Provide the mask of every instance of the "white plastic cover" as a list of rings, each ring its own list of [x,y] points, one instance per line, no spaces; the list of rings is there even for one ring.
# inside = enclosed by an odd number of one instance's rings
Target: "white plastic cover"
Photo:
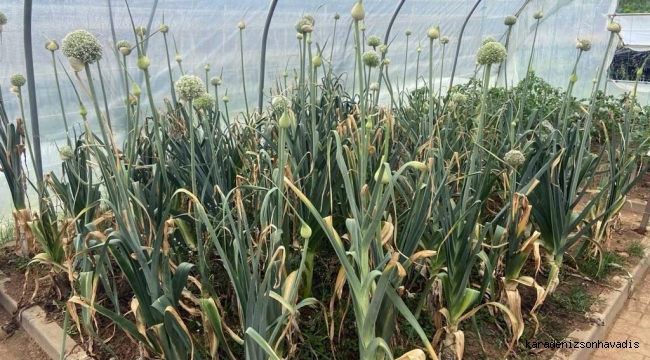
[[[593,49],[582,56],[578,69],[579,80],[575,88],[576,96],[586,96],[592,89],[591,81],[602,62],[609,34],[605,29],[606,15],[616,0],[483,0],[466,26],[460,49],[455,84],[468,79],[475,74],[475,53],[484,38],[490,34],[505,43],[507,27],[502,23],[506,15],[520,12],[519,19],[512,29],[507,64],[509,84],[522,80],[526,72],[535,31],[534,11],[543,10],[536,41],[533,64],[536,74],[548,80],[552,85],[565,87],[577,54],[575,44],[577,38],[592,40]],[[245,20],[244,41],[246,82],[251,108],[257,107],[261,38],[270,0],[130,0],[129,4],[136,26],[147,26],[151,17],[151,33],[164,21],[171,28],[168,37],[175,79],[181,74],[174,61],[174,38],[181,57],[184,72],[205,78],[203,67],[209,61],[212,69],[209,76],[223,75],[220,97],[228,89],[231,110],[243,108],[238,21]],[[58,161],[56,146],[64,143],[64,135],[50,52],[43,47],[47,39],[61,40],[70,30],[85,29],[96,35],[105,47],[101,65],[113,123],[118,130],[124,130],[121,107],[124,97],[121,67],[114,52],[115,41],[125,39],[135,43],[130,20],[124,0],[34,0],[33,33],[38,105],[45,171],[56,170]],[[316,19],[313,37],[314,43],[324,47],[324,57],[328,60],[332,45],[334,71],[338,74],[352,74],[354,37],[349,12],[355,0],[317,1],[279,0],[270,27],[265,78],[264,102],[268,102],[274,82],[286,68],[292,80],[293,69],[298,67],[299,50],[294,24],[305,13],[312,13]],[[417,47],[421,46],[419,73],[420,79],[427,79],[429,42],[426,29],[439,24],[442,34],[452,38],[445,50],[442,91],[446,92],[461,27],[475,0],[405,0],[389,36],[390,80],[402,86],[407,44],[405,30],[413,31],[408,41],[407,86],[413,87],[417,66]],[[9,77],[14,73],[24,73],[23,0],[3,0],[0,9],[10,19],[4,28],[0,50],[0,86],[8,106],[10,118],[20,117],[16,97],[9,93]],[[151,60],[152,86],[158,106],[162,106],[162,99],[170,95],[163,35],[157,33],[148,42],[148,55]],[[365,0],[367,35],[379,35],[382,39],[399,0]],[[71,85],[58,65],[69,122],[78,124],[77,105]],[[434,79],[439,80],[441,46],[436,42]],[[135,64],[136,56],[130,55],[127,65],[131,74],[140,74]],[[341,13],[334,37],[334,12]],[[139,86],[146,91],[142,76],[135,76]],[[1,202],[0,213],[9,209],[10,203]],[[94,119],[88,99],[84,97],[90,118]],[[59,50],[55,55],[68,67]],[[0,175],[0,190],[7,186]],[[93,66],[94,77],[98,85],[97,68]]]
[[[650,51],[650,14],[617,14],[614,20],[621,24],[622,29],[620,33],[620,36],[625,47],[629,48],[636,51]]]

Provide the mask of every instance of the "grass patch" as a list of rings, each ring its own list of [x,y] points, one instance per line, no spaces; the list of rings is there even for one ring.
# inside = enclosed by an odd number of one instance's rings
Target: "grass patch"
[[[12,220],[7,218],[2,217],[1,219],[0,217],[0,245],[2,245],[9,242],[14,240],[14,224]]]
[[[624,259],[612,252],[603,252],[602,257],[602,264],[600,257],[591,257],[584,259],[579,266],[579,270],[585,275],[594,280],[600,280],[612,273],[612,271],[624,263]]]
[[[641,242],[637,241],[632,241],[629,245],[626,250],[627,253],[632,257],[640,258],[644,258],[645,256],[645,247]]]
[[[581,285],[581,286],[574,287],[567,293],[559,293],[552,299],[556,304],[569,312],[583,314],[590,311],[591,306],[600,301],[597,297],[593,296],[586,292],[585,287]]]

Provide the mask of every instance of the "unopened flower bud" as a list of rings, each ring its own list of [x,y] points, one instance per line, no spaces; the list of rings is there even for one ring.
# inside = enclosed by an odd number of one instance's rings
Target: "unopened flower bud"
[[[289,110],[285,110],[278,121],[278,125],[281,129],[285,129],[291,126],[292,122],[292,120],[289,114]]]
[[[131,92],[136,96],[140,96],[141,94],[141,89],[136,83],[132,83],[132,87]]]
[[[141,37],[144,37],[146,34],[146,28],[141,26],[137,26],[135,30],[137,35]]]
[[[300,229],[300,236],[305,239],[309,239],[312,235],[312,230],[307,224],[303,222]]]
[[[53,52],[59,49],[59,46],[57,42],[53,40],[48,40],[45,44],[45,48],[50,51]]]
[[[576,83],[578,79],[577,73],[576,75],[575,73],[571,75],[569,81],[572,83]]]
[[[169,32],[169,26],[165,24],[161,24],[163,25],[160,25],[159,30],[161,33],[166,34]]]
[[[315,68],[316,66],[316,68],[321,66],[323,62],[322,57],[319,55],[317,55],[312,58],[312,63]]]
[[[507,26],[513,26],[516,22],[517,20],[517,16],[513,15],[508,15],[504,20],[504,24]]]
[[[362,4],[362,0],[358,0],[353,7],[351,11],[351,15],[354,21],[362,21],[365,17],[365,12],[364,8]]]
[[[244,30],[246,26],[244,22],[245,21],[239,21],[237,26],[239,30]]]
[[[387,163],[383,163],[374,174],[374,180],[381,183],[381,184],[386,185],[390,183],[391,179],[391,172],[389,167]],[[379,178],[380,174],[381,172],[381,178]]]
[[[210,80],[210,84],[213,86],[220,86],[222,83],[222,81],[220,77],[212,77]]]
[[[612,21],[613,22],[608,23],[606,27],[607,30],[613,33],[619,33],[621,30],[621,25],[617,23]]]
[[[79,115],[82,115],[80,116],[85,117],[87,115],[87,111],[84,105],[82,104],[81,103],[78,111]]]
[[[387,45],[381,45],[380,47],[379,45],[379,50],[382,54],[386,54],[388,50],[388,49]]]
[[[533,16],[534,19],[537,20],[541,19],[543,17],[543,13],[540,9],[539,11],[536,11]]]
[[[204,68],[205,71],[208,72],[211,70],[210,63],[207,63]]]
[[[79,72],[83,70],[84,70],[85,66],[83,61],[80,59],[74,57],[70,57],[69,56],[68,61],[74,72]]]
[[[434,40],[439,38],[440,34],[440,31],[438,27],[433,27],[428,30],[427,35],[430,39]]]
[[[147,69],[150,65],[151,62],[147,56],[140,56],[137,61],[137,65],[139,69],[143,70]]]
[[[582,51],[586,52],[590,50],[591,50],[592,46],[591,41],[584,39],[580,40],[578,40],[576,44],[576,48]]]
[[[132,51],[131,46],[131,45],[128,41],[124,40],[120,40],[116,45],[116,48],[125,56],[126,56],[130,55]]]

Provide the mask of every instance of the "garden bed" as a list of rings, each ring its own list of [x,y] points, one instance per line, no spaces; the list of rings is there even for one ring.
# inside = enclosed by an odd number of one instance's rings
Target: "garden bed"
[[[628,274],[640,261],[639,244],[645,238],[634,231],[638,226],[640,215],[624,210],[619,230],[613,234],[610,244],[610,250],[605,256],[605,262],[609,267],[603,274],[597,275],[597,263],[593,261],[581,262],[579,270],[571,260],[566,263],[556,293],[545,302],[537,311],[539,326],[537,334],[533,334],[532,318],[527,314],[535,303],[535,290],[525,287],[520,287],[524,317],[528,325],[524,334],[514,350],[518,358],[547,360],[554,356],[554,349],[531,349],[526,347],[526,341],[561,341],[575,330],[587,330],[602,320],[591,314],[602,312],[605,305],[600,298],[616,289],[627,280]],[[335,314],[336,334],[334,341],[329,344],[326,322],[319,308],[308,308],[301,317],[300,328],[310,336],[296,351],[295,359],[327,358],[354,358],[357,351],[353,314],[344,314],[342,305]],[[9,279],[5,284],[6,291],[15,301],[24,298],[32,306],[39,306],[47,313],[47,319],[63,327],[63,302],[59,300],[48,277],[41,278],[36,296],[30,301],[35,288],[33,280],[26,285],[24,272],[28,264],[14,252],[13,246],[5,246],[0,249],[0,269]],[[481,340],[471,322],[467,322],[461,327],[465,332],[465,359],[501,359],[506,352],[508,344],[506,326],[500,313],[493,314],[485,308],[478,312],[476,318]],[[99,336],[106,341],[118,359],[135,359],[139,354],[138,348],[124,332],[116,329],[115,325],[102,316],[97,316]],[[328,284],[331,280],[324,277],[335,278],[337,271],[335,255],[326,250],[317,259],[316,264],[318,268],[314,291],[324,296],[320,300],[326,305],[330,295],[325,287],[319,287],[317,283]],[[411,349],[418,346],[418,341],[409,336],[406,323],[403,330],[398,332],[394,339],[396,349]],[[94,341],[93,349],[84,349],[96,359],[107,359],[114,355]],[[67,333],[79,343],[83,342],[76,328],[71,327]],[[122,298],[124,312],[128,311],[129,295]],[[534,264],[528,264],[525,271],[529,276],[534,269]],[[433,333],[433,322],[421,326]],[[312,340],[321,336],[322,344],[316,347]],[[541,285],[545,282],[544,273],[536,278]],[[417,293],[419,284],[416,283],[409,291]]]
[[[34,306],[40,307],[46,313],[46,322],[54,322],[63,329],[64,323],[64,314],[65,302],[59,299],[49,277],[45,277],[46,273],[40,273],[41,279],[35,294],[35,288],[34,273],[30,274],[30,280],[25,284],[25,271],[28,263],[14,252],[13,243],[0,247],[0,270],[8,279],[4,284],[4,288],[7,294],[18,303],[21,311]],[[136,359],[139,353],[136,344],[122,331],[117,329],[114,323],[101,316],[96,316],[99,337],[106,340],[112,351],[119,359]],[[85,344],[84,351],[95,359],[110,359],[113,355],[112,353],[95,342],[93,347],[89,348],[84,342],[75,326],[71,325],[66,333],[78,344]],[[125,296],[124,300],[127,305],[131,296]],[[127,312],[128,310],[125,306],[122,311]],[[60,339],[55,339],[58,344]],[[81,315],[80,310],[77,315]]]

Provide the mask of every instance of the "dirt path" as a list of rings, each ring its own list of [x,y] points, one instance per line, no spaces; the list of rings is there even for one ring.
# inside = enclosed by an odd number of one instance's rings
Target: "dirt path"
[[[635,285],[636,288],[611,329],[605,340],[611,342],[627,342],[632,348],[624,349],[620,348],[610,349],[600,349],[596,350],[592,358],[594,360],[603,360],[612,358],[629,360],[650,360],[650,273],[644,280]]]
[[[26,359],[35,360],[48,360],[49,358],[21,327],[10,336],[3,330],[0,329],[0,359],[5,360],[22,360]],[[9,321],[11,317],[4,309],[0,308],[0,326],[5,324]]]

